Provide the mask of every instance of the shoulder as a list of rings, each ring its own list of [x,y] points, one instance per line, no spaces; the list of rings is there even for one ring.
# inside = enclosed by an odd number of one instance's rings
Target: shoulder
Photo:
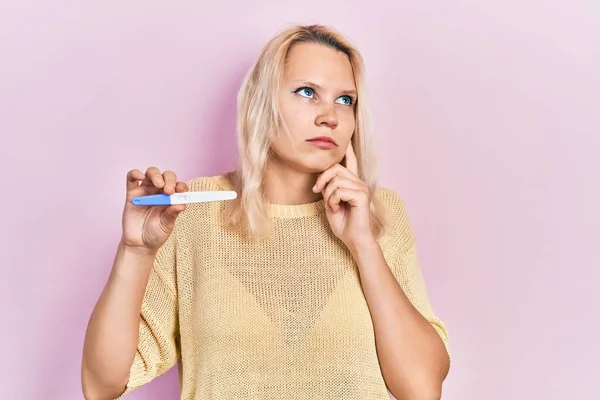
[[[374,196],[382,208],[385,215],[385,236],[387,236],[398,245],[405,247],[412,245],[415,239],[405,201],[399,193],[389,188],[383,187],[379,187],[375,192]]]
[[[396,222],[397,223],[403,222],[408,219],[406,205],[403,198],[395,191],[389,188],[383,187],[379,187],[375,192],[375,197],[384,209],[386,213],[387,218]]]
[[[196,177],[186,181],[190,191],[208,191],[229,190],[233,190],[233,186],[232,181],[233,172],[228,172],[226,173],[217,175]]]
[[[228,205],[229,202],[217,201],[215,202],[205,202],[188,204],[185,211],[177,218],[176,228],[181,225],[180,229],[185,230],[189,233],[193,230],[194,235],[197,235],[197,230],[207,229],[210,226],[217,227],[223,224],[222,216],[227,214],[224,210]],[[220,175],[204,176],[200,176],[184,181],[188,186],[190,192],[203,191],[217,191],[234,190],[231,181],[231,171]]]

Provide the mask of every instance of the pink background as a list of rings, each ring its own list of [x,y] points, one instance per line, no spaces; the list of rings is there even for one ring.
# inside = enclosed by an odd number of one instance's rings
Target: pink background
[[[591,399],[599,394],[593,382],[600,376],[598,261],[600,211],[599,164],[600,134],[600,6],[594,1],[470,1],[436,2],[383,1],[211,2],[175,1],[37,2],[22,0],[0,4],[0,121],[3,188],[1,308],[2,334],[0,397],[8,399],[81,399],[79,376],[81,351],[87,319],[109,272],[119,236],[126,170],[154,165],[175,170],[182,179],[227,171],[235,165],[235,96],[242,77],[264,43],[287,23],[321,22],[337,27],[356,42],[366,58],[383,184],[403,194],[419,240],[424,272],[435,309],[450,329],[454,362],[444,389],[444,400]],[[175,369],[129,397],[135,399],[175,398],[178,388]]]

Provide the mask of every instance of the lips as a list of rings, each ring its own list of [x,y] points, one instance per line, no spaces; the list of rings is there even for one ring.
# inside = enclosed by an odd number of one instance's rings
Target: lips
[[[307,140],[310,142],[315,142],[328,143],[337,146],[337,144],[331,137],[327,136],[320,136]]]

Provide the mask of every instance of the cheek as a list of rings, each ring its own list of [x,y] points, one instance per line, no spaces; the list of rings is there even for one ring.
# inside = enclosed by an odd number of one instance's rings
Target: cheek
[[[304,126],[308,123],[314,123],[315,113],[314,106],[311,105],[304,102],[299,102],[293,110],[293,114],[291,116],[291,122],[299,126]]]
[[[293,127],[300,127],[306,125],[306,123],[311,121],[314,117],[314,111],[311,107],[311,105],[301,101],[288,101],[280,105],[280,111],[281,117],[291,131],[290,134],[295,134]]]
[[[284,119],[288,130],[287,134],[291,137],[286,138],[287,140],[304,141],[310,134],[308,130],[314,127],[314,123],[315,113],[311,106],[306,104],[300,104],[289,108],[286,110],[285,115],[282,111],[282,116]]]
[[[298,140],[294,132],[298,130],[288,121],[288,131],[283,131],[284,128],[282,128],[282,132],[279,133],[273,141],[271,145],[271,150],[278,158],[283,159],[293,159],[298,152]]]
[[[342,110],[338,115],[340,126],[343,130],[343,134],[351,136],[355,129],[356,122],[355,117],[353,110]]]

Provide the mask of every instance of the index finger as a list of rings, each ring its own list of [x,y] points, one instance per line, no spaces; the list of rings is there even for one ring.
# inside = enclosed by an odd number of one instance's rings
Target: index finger
[[[163,190],[166,194],[171,194],[175,192],[175,187],[177,182],[177,178],[175,173],[172,171],[168,170],[163,173],[163,179],[165,183]]]
[[[132,190],[138,187],[139,186],[139,182],[145,179],[145,175],[138,169],[134,169],[127,172],[127,183],[126,187],[128,191]]]
[[[358,161],[352,146],[352,141],[350,141],[346,151],[345,158],[345,167],[358,177]]]
[[[163,177],[160,171],[157,167],[149,167],[146,172],[145,177],[146,175],[146,179],[144,182],[147,186],[151,186],[162,189],[164,187],[165,181],[164,183]]]

